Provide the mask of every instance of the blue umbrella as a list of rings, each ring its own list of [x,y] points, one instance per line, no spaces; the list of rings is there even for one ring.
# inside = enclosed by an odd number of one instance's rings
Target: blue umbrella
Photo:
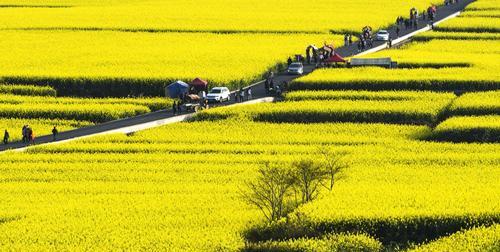
[[[179,80],[171,84],[166,87],[168,95],[171,98],[178,98],[180,94],[187,93],[189,86],[188,84],[184,82]]]

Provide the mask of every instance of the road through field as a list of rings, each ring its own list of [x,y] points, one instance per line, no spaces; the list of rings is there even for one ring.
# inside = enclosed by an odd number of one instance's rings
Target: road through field
[[[164,110],[133,117],[109,122],[101,124],[59,133],[55,142],[51,135],[40,136],[36,138],[36,145],[61,142],[102,134],[122,132],[127,133],[181,121],[189,118],[191,114],[185,113],[182,115],[174,115],[169,107]],[[475,0],[461,0],[456,4],[438,7],[437,14],[434,23],[436,25],[449,18],[454,17],[468,5]],[[417,34],[429,30],[429,23],[420,18],[417,29],[407,29],[401,28],[400,37],[397,39],[395,26],[389,27],[388,30],[393,40],[393,45],[408,39]],[[345,57],[370,53],[382,50],[386,48],[388,42],[378,41],[374,41],[373,48],[363,52],[359,52],[357,48],[357,43],[347,46],[336,48],[336,52]],[[272,99],[262,99],[268,96],[265,91],[263,80],[250,86],[252,89],[253,99],[260,99],[259,102],[265,102],[272,101]],[[0,145],[0,151],[4,151],[9,149],[24,150],[27,144],[20,142],[13,142],[6,145]],[[275,83],[289,82],[298,77],[281,73],[274,78]],[[314,65],[306,65],[304,68],[304,74],[308,74],[315,70]],[[230,101],[217,106],[224,106],[234,104],[234,98]],[[21,133],[21,129],[19,129],[19,134]]]

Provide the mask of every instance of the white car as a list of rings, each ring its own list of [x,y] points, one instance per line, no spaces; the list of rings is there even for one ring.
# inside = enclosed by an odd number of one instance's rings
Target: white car
[[[390,36],[389,32],[385,30],[380,30],[380,31],[376,33],[375,38],[376,40],[381,41],[388,41]]]
[[[230,90],[226,87],[213,87],[207,95],[207,100],[210,102],[218,102],[229,101],[230,99]]]
[[[299,62],[295,62],[295,63],[290,64],[287,70],[287,73],[290,74],[295,74],[302,75],[303,73],[303,64]]]

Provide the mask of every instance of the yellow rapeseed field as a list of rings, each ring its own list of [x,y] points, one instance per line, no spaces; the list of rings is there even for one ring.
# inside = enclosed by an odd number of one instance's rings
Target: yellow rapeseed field
[[[429,6],[429,1],[423,0],[408,1],[400,0],[367,1],[359,0],[344,1],[340,0],[314,0],[306,1],[272,0],[263,1],[253,0],[190,0],[184,1],[174,0],[126,1],[79,1],[32,1],[22,1],[22,4],[66,5],[72,8],[8,8],[0,9],[0,28],[70,28],[125,29],[177,31],[252,32],[301,32],[326,33],[331,30],[340,31],[347,30],[358,31],[367,24],[373,27],[386,26],[393,23],[398,15],[409,16],[409,8],[416,7],[421,10]],[[10,4],[20,4],[19,1],[8,0],[1,3]]]
[[[300,91],[287,94],[284,102],[214,109],[198,114],[193,120],[130,134],[107,135],[53,145],[35,146],[25,151],[0,153],[0,251],[105,251],[114,250],[141,251],[240,251],[251,248],[294,248],[307,251],[405,249],[409,244],[422,251],[437,251],[458,249],[482,251],[497,248],[500,219],[500,163],[498,91],[464,94],[421,90],[497,90],[499,86],[498,42],[496,33],[474,37],[468,30],[457,33],[438,32],[398,49],[383,51],[371,56],[389,56],[400,63],[401,69],[363,68],[322,69],[291,84],[294,89],[323,89],[319,91]],[[295,53],[302,53],[308,44],[330,41],[340,44],[341,35],[331,35],[329,31],[359,30],[364,25],[383,27],[413,6],[423,9],[429,1],[364,1],[316,0],[299,2],[284,0],[189,1],[91,0],[0,0],[0,43],[0,77],[17,77],[21,80],[58,78],[68,80],[136,79],[148,82],[201,77],[213,82],[236,85],[251,81]],[[7,127],[16,138],[20,125],[29,117],[36,132],[43,132],[55,123],[66,129],[147,112],[171,104],[160,98],[115,98],[91,99],[55,97],[54,89],[0,87],[0,127]],[[320,189],[320,197],[295,209],[285,218],[268,226],[257,208],[248,205],[242,195],[246,183],[253,180],[266,161],[285,169],[300,159],[322,160],[321,150],[330,150],[345,166],[332,191]],[[270,237],[283,235],[285,239],[250,245],[244,234],[253,227]],[[472,6],[475,11],[494,11],[498,1],[480,0]],[[476,18],[486,27],[496,26],[496,22],[481,16]]]

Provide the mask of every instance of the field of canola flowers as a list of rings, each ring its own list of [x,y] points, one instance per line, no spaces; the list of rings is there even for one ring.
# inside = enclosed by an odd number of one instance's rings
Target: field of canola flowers
[[[442,122],[434,129],[428,127],[445,120],[465,121],[474,128],[480,123],[498,129],[498,91],[471,93],[458,97],[450,93],[435,93],[421,90],[453,90],[457,85],[454,80],[466,80],[470,90],[497,89],[498,82],[494,78],[497,69],[492,54],[497,54],[494,41],[473,40],[477,47],[486,45],[494,48],[473,51],[470,57],[421,61],[410,55],[428,50],[448,55],[435,40],[430,40],[432,47],[415,52],[412,44],[397,52],[409,65],[467,63],[455,72],[447,72],[448,68],[436,68],[435,76],[445,75],[439,88],[417,85],[397,89],[410,89],[414,91],[394,91],[372,92],[378,89],[394,89],[354,82],[355,86],[335,87],[338,75],[322,76],[329,87],[322,91],[302,91],[290,93],[284,103],[252,105],[247,107],[215,109],[198,115],[196,121],[170,125],[129,135],[102,136],[65,144],[31,148],[26,152],[0,154],[0,246],[12,250],[114,250],[223,251],[237,251],[245,248],[245,230],[251,230],[265,241],[270,236],[284,238],[282,242],[266,241],[249,245],[248,251],[281,247],[285,250],[325,251],[347,249],[378,251],[393,244],[404,246],[414,244],[413,249],[424,251],[462,250],[493,251],[498,247],[498,224],[500,220],[500,204],[498,200],[500,173],[500,145],[496,143],[454,143],[427,140],[442,128],[453,128],[457,123]],[[288,221],[257,229],[263,220],[258,210],[245,204],[239,193],[245,181],[254,179],[257,170],[266,160],[285,167],[294,161],[306,158],[319,159],[318,148],[328,148],[339,154],[349,166],[332,192],[324,192],[318,200],[302,206],[290,214]],[[345,76],[373,71],[373,77],[385,79],[392,70],[378,69],[325,70],[346,72]],[[300,123],[312,113],[320,113],[325,119],[311,123]],[[96,2],[80,1],[64,1],[68,4],[101,5]],[[401,75],[394,75],[395,84],[399,77],[404,86],[412,79]],[[482,73],[475,75],[458,74],[475,67]],[[466,45],[466,41],[448,42],[457,50]],[[330,89],[367,89],[372,91],[334,91]],[[317,89],[312,80],[301,89]],[[409,72],[428,71],[424,67],[416,69],[402,69]],[[484,58],[484,62],[474,61],[470,58]],[[39,4],[47,1],[33,1],[29,4]],[[495,40],[495,34],[486,39]]]
[[[411,7],[425,8],[428,2],[423,0],[414,1],[388,0],[373,2],[362,1],[318,0],[300,2],[279,0],[265,1],[245,0],[155,1],[22,1],[1,1],[7,8],[0,8],[0,35],[11,39],[1,41],[0,48],[2,69],[0,75],[6,83],[50,83],[62,94],[79,92],[79,87],[85,85],[92,90],[98,89],[108,96],[126,95],[125,90],[156,96],[163,96],[163,86],[170,81],[180,79],[189,81],[196,77],[207,79],[214,85],[225,85],[236,87],[260,79],[267,70],[285,62],[288,57],[303,52],[309,44],[321,45],[325,42],[338,46],[343,43],[341,35],[330,34],[331,29],[338,33],[345,31],[357,32],[368,23],[374,27],[383,27],[393,23],[394,16],[405,15]],[[104,92],[102,86],[114,86],[114,92]],[[66,8],[47,8],[52,5]]]
[[[420,216],[433,216],[475,213],[488,216],[497,213],[500,206],[493,204],[498,189],[498,145],[423,143],[412,139],[428,133],[428,127],[375,124],[283,124],[230,121],[181,123],[139,133],[133,136],[115,135],[90,139],[68,144],[34,148],[25,153],[11,153],[0,156],[2,191],[2,216],[7,221],[0,226],[2,247],[20,248],[69,249],[73,248],[104,249],[115,248],[128,249],[213,250],[220,248],[234,250],[244,245],[240,232],[260,219],[257,210],[249,207],[242,202],[238,193],[243,181],[252,178],[260,162],[267,160],[285,164],[301,157],[316,157],[316,147],[327,145],[339,152],[347,153],[352,167],[346,174],[347,179],[341,183],[333,194],[324,199],[343,208],[358,206],[349,211],[335,211],[342,218],[353,218],[362,213],[368,218],[364,224],[369,224],[370,216],[401,216],[400,222]],[[338,197],[353,203],[347,205],[333,203]],[[444,193],[448,200],[444,202],[437,200],[437,193]],[[436,176],[429,177],[428,172],[433,172]],[[387,199],[381,202],[381,194]],[[417,192],[426,188],[422,194]]]

